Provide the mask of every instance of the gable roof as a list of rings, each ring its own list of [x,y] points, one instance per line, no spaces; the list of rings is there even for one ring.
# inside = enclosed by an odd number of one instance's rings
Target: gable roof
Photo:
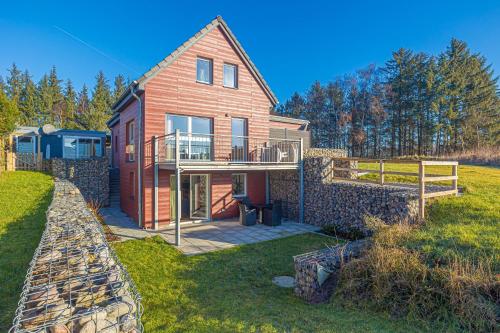
[[[220,27],[250,70],[269,98],[274,106],[278,103],[277,98],[268,85],[237,39],[221,16],[217,16],[217,17],[180,46],[169,55],[132,83],[120,97],[112,107],[113,111],[116,111],[128,101],[131,97],[130,93],[132,88],[137,88],[144,91],[144,87],[147,82],[154,77],[163,69],[167,67],[171,64],[181,55],[193,45],[207,34],[216,28]]]

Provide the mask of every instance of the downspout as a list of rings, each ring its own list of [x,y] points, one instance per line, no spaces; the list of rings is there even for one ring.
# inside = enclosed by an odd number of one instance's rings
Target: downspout
[[[138,165],[137,167],[138,189],[138,223],[139,227],[143,227],[142,201],[143,188],[142,183],[143,185],[142,176],[142,101],[140,97],[136,93],[137,81],[134,81],[132,86],[130,90],[133,97],[137,100],[138,104],[138,111],[137,124],[138,122],[137,131],[138,138],[137,153],[137,161]]]

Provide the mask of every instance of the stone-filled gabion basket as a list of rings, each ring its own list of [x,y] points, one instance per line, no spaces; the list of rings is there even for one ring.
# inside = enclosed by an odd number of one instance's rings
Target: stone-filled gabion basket
[[[140,296],[132,280],[107,242],[100,223],[88,208],[85,201],[79,191],[71,182],[56,179],[54,197],[52,203],[47,212],[47,222],[45,230],[30,265],[12,327],[9,332],[66,333],[114,332],[133,333],[144,332],[141,320],[142,309]]]
[[[361,256],[364,251],[371,245],[369,239],[363,239],[344,244],[340,244],[332,247],[302,254],[293,257],[295,270],[295,294],[309,303],[322,303],[327,301],[335,289],[341,267],[354,258]]]

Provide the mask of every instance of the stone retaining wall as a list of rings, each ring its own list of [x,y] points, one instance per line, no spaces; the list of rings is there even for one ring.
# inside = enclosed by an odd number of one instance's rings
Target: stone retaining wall
[[[42,332],[61,333],[71,332],[76,333],[103,332],[137,333],[144,331],[140,320],[142,309],[139,295],[133,282],[106,240],[104,232],[99,222],[89,209],[79,190],[69,181],[56,179],[53,200],[48,210],[46,227],[29,268],[18,307],[10,333]]]
[[[76,185],[86,200],[95,202],[102,206],[109,206],[109,161],[107,157],[96,157],[85,159],[64,159],[56,158],[44,161],[44,170],[61,179],[65,179],[69,180]]]
[[[418,194],[416,189],[408,187],[355,182],[347,180],[336,179],[332,176],[345,178],[356,179],[355,173],[347,171],[339,171],[334,168],[357,168],[357,163],[349,161],[334,160],[332,165],[332,158],[346,156],[346,151],[335,149],[310,149],[305,152],[304,159],[304,222],[320,226],[333,225],[340,233],[349,233],[353,232],[366,234],[370,233],[365,224],[366,217],[376,217],[389,224],[406,221],[410,223],[416,222],[418,218]],[[270,176],[270,196],[272,200],[279,199],[291,203],[288,208],[293,219],[298,219],[299,176],[297,171],[271,171]]]
[[[362,253],[369,245],[369,240],[360,240],[349,243],[338,245],[334,247],[311,252],[299,255],[294,257],[295,277],[295,294],[309,303],[320,303],[328,301],[336,286],[338,279],[338,275],[343,265],[353,258],[359,257]]]
[[[369,231],[365,223],[366,217],[375,217],[389,224],[404,222],[415,223],[418,219],[418,194],[416,190],[408,187],[388,185],[381,186],[377,184],[356,182],[347,180],[332,179],[332,166],[329,158],[323,157],[317,157],[306,160],[305,174],[304,219],[305,223],[321,226],[332,225],[341,233],[361,232],[366,235]]]
[[[278,170],[269,172],[270,186],[270,196],[271,200],[281,200],[283,203],[284,216],[297,221],[299,216],[299,210],[298,206],[299,198],[299,175],[297,171],[291,170]],[[319,156],[331,158],[334,157],[347,157],[347,151],[340,149],[333,149],[311,148],[304,151],[304,171],[305,175],[315,171],[316,165],[313,165],[309,162]],[[354,164],[351,162],[339,161],[335,161],[335,166],[340,167],[347,167]],[[336,176],[348,176],[349,172],[337,172]],[[307,182],[304,187],[307,189]],[[349,177],[354,177],[352,173]],[[325,175],[325,177],[330,176],[332,175]]]

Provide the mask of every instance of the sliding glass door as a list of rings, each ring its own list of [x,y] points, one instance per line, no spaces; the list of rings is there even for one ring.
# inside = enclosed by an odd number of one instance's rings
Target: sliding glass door
[[[191,219],[196,220],[205,220],[210,218],[210,183],[208,174],[198,174],[194,175],[181,175],[181,220]],[[171,221],[175,224],[177,205],[177,196],[175,175],[170,175],[170,211]]]
[[[210,187],[207,173],[202,175],[191,175],[190,192],[190,199],[191,203],[190,208],[190,214],[192,219],[208,219],[209,209],[209,189]]]

